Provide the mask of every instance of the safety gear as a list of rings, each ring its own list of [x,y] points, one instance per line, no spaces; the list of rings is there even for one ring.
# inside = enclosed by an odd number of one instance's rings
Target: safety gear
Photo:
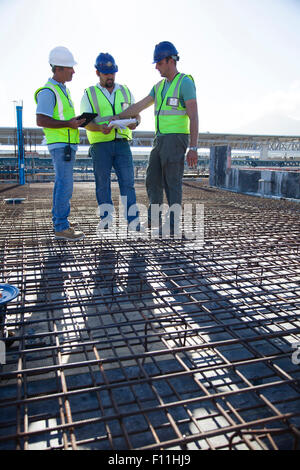
[[[172,43],[167,41],[162,41],[164,42],[161,42],[155,46],[154,55],[154,59],[153,63],[157,63],[164,59],[164,58],[171,57],[178,62],[179,58],[178,53],[175,47]]]
[[[114,59],[110,54],[106,53],[100,53],[97,57],[96,59],[95,68],[100,72],[104,74],[113,74],[117,72],[118,72],[118,67],[116,64]]]
[[[75,112],[73,103],[68,88],[67,91],[67,97],[62,90],[59,85],[55,85],[49,81],[44,85],[46,86],[40,88],[36,91],[34,96],[37,104],[37,96],[40,91],[44,89],[50,89],[55,95],[56,101],[55,106],[53,112],[53,119],[66,121],[71,119],[75,117]],[[43,128],[46,139],[47,144],[60,143],[66,143],[75,144],[79,143],[79,130],[71,128],[64,127],[62,128],[53,129],[51,128]]]
[[[171,83],[169,88],[163,100],[162,98],[162,94],[166,80],[162,80],[154,86],[155,98],[155,116],[156,132],[163,134],[170,134],[174,133],[185,134],[190,134],[189,125],[189,118],[186,112],[186,108],[182,104],[179,99],[180,93],[180,88],[183,78],[187,76],[193,80],[193,78],[189,75],[181,74],[177,74]]]
[[[131,105],[131,94],[128,88],[125,85],[118,88],[115,93],[114,106],[110,102],[98,86],[93,86],[86,89],[87,94],[90,102],[92,104],[93,112],[99,114],[95,119],[97,124],[108,124],[109,121],[105,121],[101,118],[108,116],[119,114]],[[115,140],[117,135],[128,140],[132,139],[132,133],[130,129],[126,127],[125,129],[114,129],[113,127],[109,134],[103,134],[101,131],[97,132],[86,131],[88,139],[90,144]]]
[[[51,50],[49,56],[49,64],[53,66],[73,67],[73,66],[77,64],[77,63],[74,59],[73,55],[67,48],[60,46]]]

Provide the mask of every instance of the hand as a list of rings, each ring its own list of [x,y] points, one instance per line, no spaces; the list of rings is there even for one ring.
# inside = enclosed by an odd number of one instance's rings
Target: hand
[[[76,116],[68,121],[68,127],[75,129],[76,129],[82,125],[86,120],[85,118],[81,119],[77,119]]]
[[[197,168],[198,158],[198,156],[197,151],[193,150],[189,150],[186,157],[189,168]]]
[[[118,120],[120,119],[118,115],[113,115],[115,116],[108,116],[110,117],[106,120],[109,120],[109,124],[107,125],[110,125],[113,121]],[[112,125],[111,128],[112,130]]]
[[[128,128],[131,130],[135,130],[137,128],[138,124],[138,122],[128,125]]]

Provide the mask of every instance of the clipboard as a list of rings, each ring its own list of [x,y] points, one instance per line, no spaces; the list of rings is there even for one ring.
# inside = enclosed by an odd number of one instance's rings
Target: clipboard
[[[83,113],[79,116],[75,118],[78,119],[83,119],[87,120],[79,127],[84,127],[94,119],[98,114],[96,113],[90,113],[86,112],[84,113]]]

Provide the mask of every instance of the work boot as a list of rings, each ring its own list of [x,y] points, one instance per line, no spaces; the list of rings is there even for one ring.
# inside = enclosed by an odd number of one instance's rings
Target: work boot
[[[59,232],[55,232],[55,238],[59,240],[78,241],[84,238],[85,237],[84,233],[78,230],[73,230],[75,229],[70,227],[67,229]]]

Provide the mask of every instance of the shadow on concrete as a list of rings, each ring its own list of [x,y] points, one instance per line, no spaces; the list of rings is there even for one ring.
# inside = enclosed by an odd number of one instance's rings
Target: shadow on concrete
[[[30,438],[30,449],[60,446],[75,439],[81,449],[135,449],[154,444],[154,429],[157,442],[176,441],[179,435],[196,438],[188,444],[188,449],[204,449],[223,446],[228,448],[230,434],[223,434],[221,429],[241,423],[270,417],[274,414],[265,401],[273,402],[281,413],[297,411],[296,391],[287,384],[259,390],[243,390],[249,385],[262,385],[274,379],[274,370],[267,360],[249,365],[248,360],[287,351],[289,346],[281,339],[265,340],[266,326],[270,323],[266,317],[258,321],[255,308],[245,310],[244,305],[224,295],[203,269],[186,254],[184,248],[159,242],[149,246],[136,244],[133,251],[112,244],[82,253],[85,263],[78,266],[73,251],[68,246],[58,245],[43,263],[35,308],[25,327],[26,347],[32,349],[27,361],[40,368],[61,364],[66,367],[39,374],[36,380],[27,380],[23,393],[27,396],[50,395],[46,400],[32,402],[27,408],[28,415],[34,417],[30,422],[29,431],[46,430]],[[280,449],[292,449],[293,437],[287,433],[275,439]],[[81,426],[50,432],[46,428],[62,425],[68,415]],[[14,423],[15,409],[8,407],[1,420]],[[216,260],[206,260],[215,274],[222,268]],[[52,399],[51,395],[67,391],[80,391],[73,395]],[[292,365],[287,357],[278,363],[281,368],[288,371]],[[261,334],[262,340],[250,342],[245,340]],[[6,387],[7,396],[12,395],[15,386]],[[285,427],[279,419],[273,426]],[[212,433],[211,438],[201,437],[204,433]],[[253,441],[254,448],[261,448],[260,443]],[[173,448],[184,448],[181,443],[176,443]],[[242,441],[238,448],[249,448]],[[237,435],[235,442],[241,440],[241,435]],[[237,342],[225,344],[237,338]]]
[[[18,187],[20,187],[20,185],[18,184],[14,184],[12,185],[8,185],[5,187],[1,189],[0,188],[0,193],[3,193],[9,191]]]

